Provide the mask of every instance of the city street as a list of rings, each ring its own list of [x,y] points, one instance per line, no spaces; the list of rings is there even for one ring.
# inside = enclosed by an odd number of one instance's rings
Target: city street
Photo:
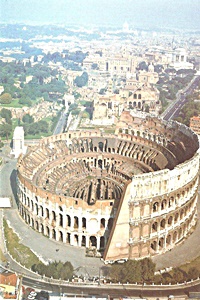
[[[193,78],[193,79],[184,90],[184,91],[181,92],[179,91],[176,96],[176,101],[172,102],[172,104],[163,112],[162,117],[164,120],[168,121],[178,116],[183,105],[187,102],[186,97],[189,94],[196,88],[200,79],[200,76],[198,75]]]

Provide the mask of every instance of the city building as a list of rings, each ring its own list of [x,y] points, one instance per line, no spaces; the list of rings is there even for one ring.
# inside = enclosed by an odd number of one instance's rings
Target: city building
[[[194,116],[190,118],[190,127],[196,134],[200,135],[200,116]]]
[[[13,138],[13,144],[11,152],[11,154],[15,156],[15,158],[18,158],[21,153],[25,154],[26,150],[26,148],[24,144],[24,130],[22,126],[17,126],[14,131]]]

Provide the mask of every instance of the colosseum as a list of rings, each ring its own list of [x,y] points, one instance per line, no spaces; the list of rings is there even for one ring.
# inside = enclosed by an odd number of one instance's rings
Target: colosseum
[[[115,261],[146,257],[163,253],[171,249],[186,238],[194,229],[197,213],[199,157],[199,144],[198,137],[186,126],[173,122],[165,122],[159,119],[147,116],[143,119],[133,118],[129,112],[123,112],[114,134],[107,134],[99,130],[65,132],[61,134],[41,139],[38,146],[32,146],[26,154],[19,157],[18,162],[18,185],[19,213],[26,223],[40,233],[52,239],[74,246],[92,250],[94,255],[102,257],[105,263],[111,263]]]

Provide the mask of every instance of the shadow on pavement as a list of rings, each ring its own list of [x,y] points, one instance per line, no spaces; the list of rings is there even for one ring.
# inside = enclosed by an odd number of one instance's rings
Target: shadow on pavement
[[[13,198],[14,198],[13,201],[13,207],[16,208],[18,207],[19,203],[18,197],[17,194],[17,170],[13,170],[10,176],[10,185],[12,190]]]

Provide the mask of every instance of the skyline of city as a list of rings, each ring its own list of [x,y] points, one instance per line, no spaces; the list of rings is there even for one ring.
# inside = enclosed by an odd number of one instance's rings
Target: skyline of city
[[[108,1],[102,0],[86,0],[82,1],[78,0],[73,1],[63,0],[56,1],[52,0],[47,1],[31,0],[30,1],[24,0],[17,1],[11,0],[0,0],[0,8],[1,22],[9,23],[10,22],[36,24],[45,24],[82,25],[107,26],[122,27],[126,21],[132,29],[140,27],[149,28],[162,28],[193,29],[198,30],[200,27],[200,22],[197,13],[200,7],[200,0],[177,0],[179,1],[166,0],[162,1],[158,0],[147,0],[142,2],[135,0],[112,0]]]

